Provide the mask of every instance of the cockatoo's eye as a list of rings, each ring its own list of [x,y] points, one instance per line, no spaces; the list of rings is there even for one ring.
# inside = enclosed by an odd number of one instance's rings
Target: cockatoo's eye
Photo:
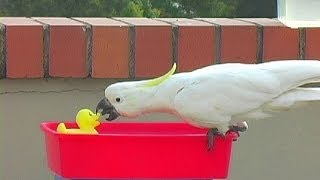
[[[89,113],[90,116],[92,116],[92,113]]]
[[[121,98],[119,97],[117,97],[116,100],[116,102],[121,102]]]

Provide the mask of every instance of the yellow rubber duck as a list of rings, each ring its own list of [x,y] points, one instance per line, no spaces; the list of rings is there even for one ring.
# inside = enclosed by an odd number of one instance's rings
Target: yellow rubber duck
[[[79,129],[67,129],[64,123],[60,123],[57,127],[57,132],[65,134],[98,134],[98,133],[95,128],[96,127],[99,125],[100,125],[99,119],[101,115],[100,113],[94,114],[91,110],[87,109],[81,109],[77,114],[76,118],[76,122],[79,128]]]

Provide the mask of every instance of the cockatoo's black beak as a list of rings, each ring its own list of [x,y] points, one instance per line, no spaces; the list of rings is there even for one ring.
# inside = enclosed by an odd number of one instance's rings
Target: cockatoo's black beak
[[[109,121],[110,121],[114,120],[121,115],[116,111],[116,110],[113,105],[109,102],[107,98],[102,98],[104,99],[101,99],[96,108],[96,113],[100,112],[102,116],[103,115],[108,114],[109,116],[105,119]]]

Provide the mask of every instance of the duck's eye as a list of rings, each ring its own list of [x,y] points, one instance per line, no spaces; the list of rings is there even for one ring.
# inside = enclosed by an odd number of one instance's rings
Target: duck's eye
[[[120,102],[121,100],[121,98],[117,97],[116,100],[116,102]]]

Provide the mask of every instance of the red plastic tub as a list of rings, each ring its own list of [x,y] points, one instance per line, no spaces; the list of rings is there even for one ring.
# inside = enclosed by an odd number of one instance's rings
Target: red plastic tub
[[[228,176],[229,165],[232,147],[232,142],[237,139],[237,135],[233,133],[228,134],[224,140],[218,136],[215,140],[214,151],[207,152],[207,140],[206,136],[207,130],[193,127],[185,123],[102,123],[97,129],[100,135],[68,135],[60,134],[55,131],[58,123],[54,122],[46,122],[41,124],[45,137],[48,165],[52,172],[64,178],[82,178],[86,179],[103,178],[167,178],[199,178],[203,179],[224,178]],[[77,127],[76,123],[66,123],[67,128]]]

